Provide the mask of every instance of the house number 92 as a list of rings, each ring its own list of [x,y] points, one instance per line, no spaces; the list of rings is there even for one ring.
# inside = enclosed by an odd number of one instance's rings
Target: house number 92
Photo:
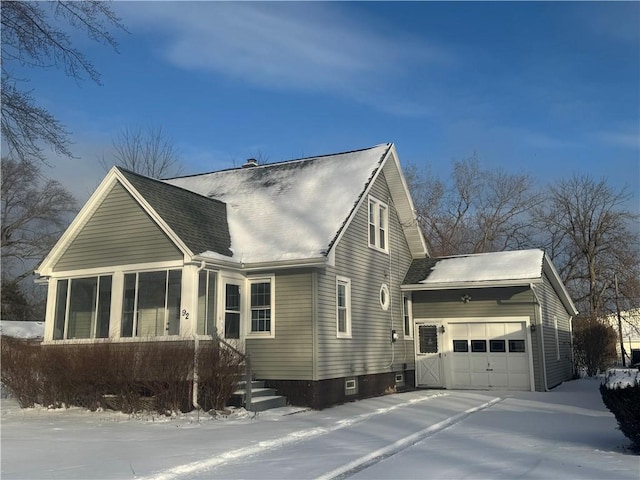
[[[182,316],[186,318],[184,319],[189,319],[189,312],[185,309],[183,309],[181,313]]]

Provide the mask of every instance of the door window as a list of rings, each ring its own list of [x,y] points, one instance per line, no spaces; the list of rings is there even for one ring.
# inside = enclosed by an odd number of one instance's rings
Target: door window
[[[438,353],[438,348],[437,327],[434,325],[420,325],[418,333],[419,333],[419,353]]]

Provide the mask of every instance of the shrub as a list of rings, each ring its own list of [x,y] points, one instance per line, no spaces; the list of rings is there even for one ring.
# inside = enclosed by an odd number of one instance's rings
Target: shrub
[[[600,390],[604,404],[614,415],[623,434],[631,440],[634,450],[640,451],[640,383],[636,380],[633,384],[613,386],[609,383],[601,384]],[[607,371],[607,381],[609,382],[610,373]]]
[[[226,406],[237,386],[239,379],[244,371],[242,364],[244,359],[242,354],[237,350],[233,350],[213,342],[208,342],[199,346],[198,353],[198,395],[200,406],[205,409],[221,409]],[[212,368],[213,364],[217,368]]]
[[[109,341],[91,344],[42,345],[20,339],[2,336],[1,350],[2,382],[17,399],[21,407],[31,407],[37,404],[58,408],[66,406],[78,406],[94,410],[101,407],[116,409],[128,413],[144,410],[154,410],[161,413],[176,411],[188,411],[192,409],[192,389],[194,362],[198,362],[201,402],[207,408],[223,408],[236,387],[243,355],[213,342],[207,342],[200,348],[196,358],[193,342],[114,343]]]
[[[588,376],[593,376],[604,371],[615,363],[617,357],[616,348],[616,334],[614,329],[610,326],[604,324],[596,319],[582,319],[574,323],[574,358],[578,369],[584,368]]]

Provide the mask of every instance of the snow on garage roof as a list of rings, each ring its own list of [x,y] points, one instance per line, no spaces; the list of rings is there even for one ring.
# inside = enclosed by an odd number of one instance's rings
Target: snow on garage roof
[[[476,282],[489,282],[539,279],[542,275],[544,252],[538,249],[476,254],[415,260],[410,269],[404,282],[406,284],[422,284],[426,285],[445,284],[456,284]]]
[[[391,148],[391,144],[383,144],[368,149],[264,165],[226,170],[204,174],[168,179],[165,182],[226,203],[233,260],[246,263],[317,258],[326,254],[329,248]],[[216,257],[215,252],[196,252],[206,256]]]

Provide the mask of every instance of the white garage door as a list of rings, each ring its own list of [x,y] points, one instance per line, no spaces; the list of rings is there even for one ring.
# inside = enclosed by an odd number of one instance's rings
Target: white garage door
[[[452,343],[449,362],[451,370],[451,388],[493,389],[516,390],[530,390],[529,354],[526,339],[526,327],[524,322],[507,322],[503,323],[448,323],[448,337]]]

